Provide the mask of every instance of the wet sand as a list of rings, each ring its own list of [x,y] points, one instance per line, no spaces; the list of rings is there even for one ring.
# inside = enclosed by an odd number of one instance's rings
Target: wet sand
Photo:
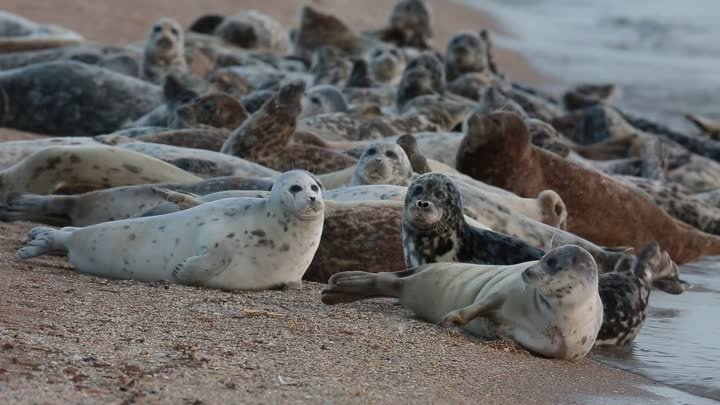
[[[331,308],[319,303],[320,284],[307,283],[301,291],[233,293],[178,286],[151,285],[134,282],[108,280],[76,274],[65,258],[46,257],[28,262],[18,261],[13,255],[33,223],[0,224],[0,403],[77,403],[100,404],[131,403],[481,403],[492,404],[673,403],[651,394],[655,387],[649,380],[586,359],[576,364],[536,358],[506,342],[487,344],[457,331],[444,331],[414,318],[411,313],[385,299]],[[2,7],[32,19],[64,25],[86,36],[90,40],[122,44],[140,40],[154,18],[171,15],[186,24],[201,13],[234,12],[250,6],[269,13],[284,23],[294,24],[300,2],[215,0],[202,2],[165,0],[146,1],[5,0]],[[451,3],[435,1],[437,44],[444,44],[455,30],[488,28],[499,33],[503,31],[488,15]],[[337,14],[358,30],[376,28],[386,19],[392,3],[383,1],[324,0],[310,3]],[[515,79],[535,83],[544,81],[519,55],[499,49],[497,58],[503,70]],[[19,139],[25,134],[4,130],[0,139]]]

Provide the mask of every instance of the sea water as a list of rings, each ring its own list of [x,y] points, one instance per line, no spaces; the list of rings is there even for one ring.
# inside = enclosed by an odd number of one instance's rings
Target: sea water
[[[686,131],[695,130],[683,120],[683,114],[690,112],[720,119],[720,0],[465,0],[466,4],[478,7],[493,14],[514,35],[494,37],[496,43],[525,55],[533,66],[553,79],[552,91],[580,83],[615,83],[622,91],[615,103],[623,108]],[[702,397],[720,400],[720,258],[710,258],[680,268],[682,277],[693,284],[693,289],[677,297],[657,290],[652,292],[648,319],[638,338],[631,347],[593,350],[596,359],[645,376],[650,379]]]

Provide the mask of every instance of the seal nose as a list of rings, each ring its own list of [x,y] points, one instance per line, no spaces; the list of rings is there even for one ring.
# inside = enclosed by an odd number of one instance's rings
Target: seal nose
[[[418,208],[422,208],[425,209],[430,207],[430,203],[428,201],[418,200],[416,204]]]
[[[168,37],[164,36],[162,37],[160,37],[157,41],[157,45],[162,48],[164,48],[166,49],[171,47],[172,46],[172,42]]]
[[[309,200],[312,202],[316,201],[316,197],[314,196],[309,196]]]

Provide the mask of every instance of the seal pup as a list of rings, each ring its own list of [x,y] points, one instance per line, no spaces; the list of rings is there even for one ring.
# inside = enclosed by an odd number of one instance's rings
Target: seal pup
[[[179,77],[190,73],[185,58],[185,46],[183,30],[178,22],[169,18],[161,18],[156,21],[148,31],[141,61],[141,77],[146,80],[156,84],[163,84],[168,75],[174,75]]]
[[[54,135],[92,136],[115,131],[128,121],[134,121],[163,102],[161,87],[134,78],[92,65],[70,61],[57,61],[28,66],[24,68],[0,72],[0,126],[36,133]]]
[[[506,235],[470,226],[464,219],[462,198],[457,187],[447,176],[437,173],[429,173],[416,177],[411,183],[405,196],[402,235],[403,251],[407,266],[411,268],[430,263],[441,262],[459,262],[480,264],[509,265],[540,259],[544,252],[523,242]]]
[[[404,186],[409,185],[414,176],[410,163],[406,155],[400,146],[396,144],[387,142],[371,144],[360,158],[357,163],[350,185],[355,186],[361,185],[386,184]]]
[[[42,149],[32,154],[11,167],[0,172],[0,202],[4,202],[10,192],[27,192],[37,194],[51,194],[63,189],[79,192],[124,185],[169,182],[179,183],[197,181],[199,178],[176,167],[154,158],[139,153],[110,146],[93,146],[80,145],[76,146],[55,146]]]
[[[662,248],[669,252],[674,261],[683,263],[705,255],[720,254],[720,238],[699,231],[672,218],[643,195],[600,173],[581,167],[531,145],[527,126],[518,115],[506,112],[499,112],[484,117],[477,113],[468,118],[466,135],[458,151],[457,168],[462,172],[486,183],[509,190],[521,196],[537,195],[541,190],[552,189],[560,194],[570,213],[567,222],[567,229],[581,237],[606,246],[630,246],[640,249],[648,240],[657,240]]]
[[[71,263],[82,273],[117,279],[133,279],[146,282],[165,281],[227,290],[246,289],[265,289],[298,286],[319,245],[323,227],[323,204],[321,186],[310,174],[299,171],[292,171],[279,175],[268,199],[243,198],[219,200],[176,213],[160,216],[115,221],[82,228],[65,228],[58,230],[41,227],[33,229],[28,236],[28,244],[17,252],[18,258],[26,260],[53,252],[66,252]]]
[[[467,331],[484,339],[511,338],[518,344],[533,353],[544,357],[575,361],[584,357],[591,349],[602,324],[603,309],[598,290],[598,274],[595,262],[590,254],[579,246],[567,245],[551,251],[540,260],[509,266],[501,266],[448,263],[427,264],[404,272],[371,274],[363,272],[344,272],[333,276],[321,294],[322,302],[329,305],[356,301],[374,297],[398,297],[401,304],[429,322],[461,326]]]
[[[671,294],[682,294],[690,285],[679,278],[678,268],[670,259],[667,253],[663,253],[656,242],[650,242],[640,250],[635,260],[627,259],[619,262],[616,271],[600,275],[599,282],[599,293],[603,303],[604,312],[603,323],[598,335],[595,345],[628,345],[636,338],[645,322],[647,316],[650,293],[653,286]]]

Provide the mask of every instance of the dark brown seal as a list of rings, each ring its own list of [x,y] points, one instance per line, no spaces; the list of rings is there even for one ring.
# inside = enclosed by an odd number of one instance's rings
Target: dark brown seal
[[[569,215],[567,222],[568,230],[595,243],[608,246],[632,246],[638,250],[650,240],[655,240],[669,253],[675,262],[684,263],[705,255],[720,254],[720,238],[699,231],[671,217],[644,196],[607,176],[581,167],[531,145],[528,128],[520,117],[512,113],[500,112],[483,117],[479,114],[472,115],[468,120],[467,133],[460,146],[457,157],[457,169],[477,179],[527,197],[534,196],[546,189],[552,189],[559,193],[568,209]]]

